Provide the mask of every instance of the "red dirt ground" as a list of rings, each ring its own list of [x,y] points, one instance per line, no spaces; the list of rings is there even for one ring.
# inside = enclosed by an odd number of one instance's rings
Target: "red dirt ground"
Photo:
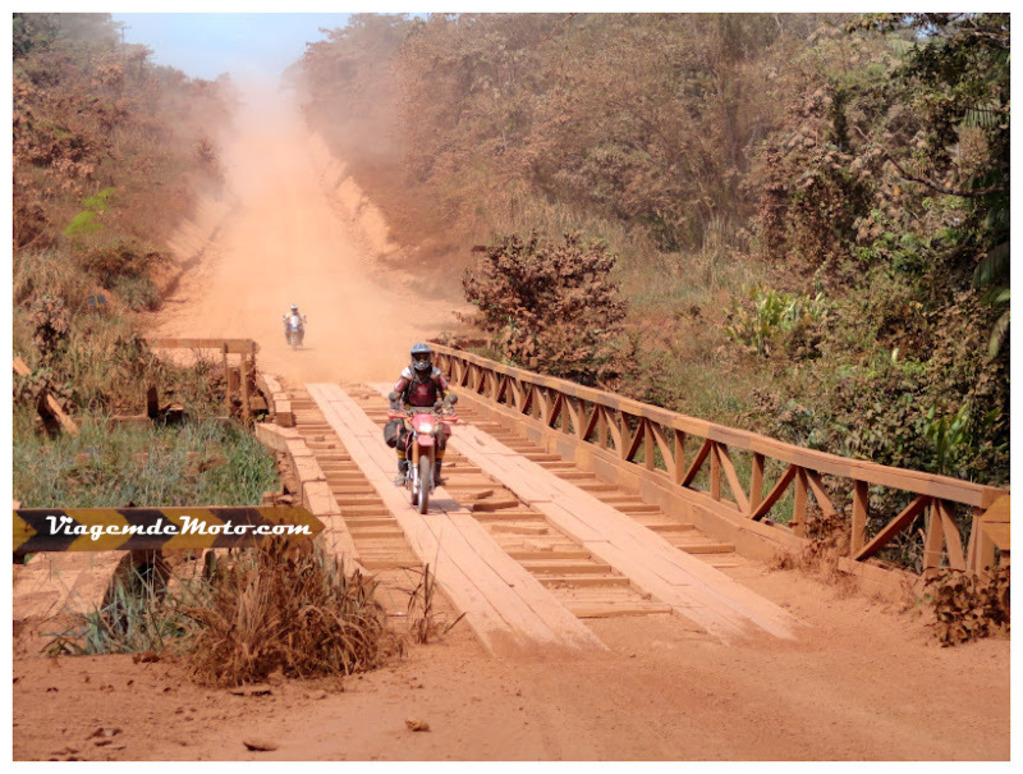
[[[909,612],[796,571],[761,568],[741,581],[786,608],[805,624],[794,643],[765,636],[725,646],[693,630],[680,618],[664,615],[589,621],[610,651],[597,654],[546,652],[515,659],[489,658],[461,623],[442,642],[414,648],[405,659],[337,686],[277,680],[261,695],[240,696],[190,685],[180,662],[134,663],[130,656],[56,658],[39,655],[45,623],[19,627],[13,657],[13,756],[15,760],[719,760],[723,761],[1008,760],[1010,755],[1010,642],[1003,638],[943,650],[927,629],[922,608]],[[159,324],[160,335],[249,336],[261,342],[260,367],[295,381],[387,380],[397,376],[411,342],[451,325],[451,301],[417,299],[415,283],[375,268],[369,246],[381,237],[359,231],[362,220],[323,191],[320,166],[308,157],[308,143],[293,124],[265,122],[239,141],[234,182],[244,204],[223,228],[200,268],[185,278]],[[284,347],[279,315],[294,301],[309,315],[308,351],[293,354]],[[405,723],[410,717],[429,723],[430,731],[412,732]],[[273,751],[249,751],[244,741],[265,740]]]

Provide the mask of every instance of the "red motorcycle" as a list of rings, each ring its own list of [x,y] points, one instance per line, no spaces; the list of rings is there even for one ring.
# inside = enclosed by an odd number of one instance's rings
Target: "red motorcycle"
[[[436,454],[438,437],[444,430],[444,426],[455,424],[459,421],[452,405],[457,401],[457,396],[450,394],[445,401],[436,403],[433,408],[413,407],[407,411],[391,406],[388,415],[390,419],[399,419],[404,423],[406,456],[405,485],[411,492],[411,503],[422,514],[427,513],[429,498],[435,487]]]

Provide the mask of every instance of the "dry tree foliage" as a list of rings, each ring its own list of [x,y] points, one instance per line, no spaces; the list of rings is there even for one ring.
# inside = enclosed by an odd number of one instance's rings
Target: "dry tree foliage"
[[[988,568],[988,578],[982,578],[974,574],[949,569],[926,580],[925,585],[928,590],[934,608],[935,620],[931,625],[940,643],[945,647],[958,645],[973,640],[992,636],[1001,630],[1008,633],[1010,625],[1010,567],[1000,567]]]
[[[259,681],[280,670],[286,677],[300,678],[342,675],[371,670],[402,650],[402,641],[388,628],[385,610],[373,597],[374,584],[357,572],[346,576],[342,563],[318,550],[300,553],[283,541],[268,541],[256,552],[243,552],[218,563],[210,572],[214,590],[209,606],[189,611],[203,625],[191,663],[194,679],[202,684],[224,687]]]
[[[624,365],[616,345],[623,329],[626,305],[610,276],[616,258],[602,241],[585,242],[578,234],[564,234],[560,243],[533,233],[525,240],[517,235],[506,236],[489,245],[473,270],[463,281],[467,298],[479,311],[468,320],[490,334],[498,348],[515,362],[537,368],[552,375],[592,385],[618,376]]]

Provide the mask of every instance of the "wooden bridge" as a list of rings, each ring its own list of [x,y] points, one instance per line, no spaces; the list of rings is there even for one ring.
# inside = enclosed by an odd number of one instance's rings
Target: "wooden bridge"
[[[852,539],[839,567],[870,583],[883,584],[900,575],[877,562],[877,553],[921,518],[924,522],[923,561],[927,571],[947,567],[978,572],[1009,559],[1008,491],[826,454],[693,418],[437,345],[438,366],[449,376],[463,419],[450,443],[445,468],[448,482],[431,500],[430,513],[421,516],[409,504],[405,491],[392,486],[396,456],[383,443],[387,385],[312,384],[287,391],[269,374],[254,379],[273,421],[256,424],[257,436],[289,459],[292,492],[327,526],[320,540],[353,565],[376,575],[390,612],[401,616],[408,602],[402,591],[411,573],[429,565],[446,597],[442,603],[453,616],[463,614],[486,649],[495,654],[540,648],[599,649],[606,647],[584,622],[590,618],[623,615],[676,615],[690,623],[694,636],[725,641],[760,633],[782,638],[799,638],[800,621],[740,583],[762,560],[805,547],[807,526],[816,515],[843,522]],[[895,490],[908,502],[898,514],[871,514],[871,492]],[[197,346],[254,355],[255,347],[190,339],[160,345]],[[960,532],[956,516],[967,508],[972,524],[968,541]],[[240,364],[243,402],[249,400],[249,361]],[[33,583],[30,565],[19,582]]]

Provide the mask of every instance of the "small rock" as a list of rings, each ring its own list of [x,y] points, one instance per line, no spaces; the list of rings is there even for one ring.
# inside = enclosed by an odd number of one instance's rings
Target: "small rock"
[[[430,727],[428,723],[422,720],[414,718],[407,718],[405,722],[407,727],[414,732],[426,732],[430,731]]]
[[[122,733],[121,729],[117,727],[99,727],[87,738],[95,738],[108,739],[113,737]]]
[[[266,677],[266,682],[272,685],[282,685],[286,680],[282,669],[278,669]]]
[[[268,740],[251,738],[243,740],[243,744],[251,751],[273,751],[279,748],[277,744]]]

